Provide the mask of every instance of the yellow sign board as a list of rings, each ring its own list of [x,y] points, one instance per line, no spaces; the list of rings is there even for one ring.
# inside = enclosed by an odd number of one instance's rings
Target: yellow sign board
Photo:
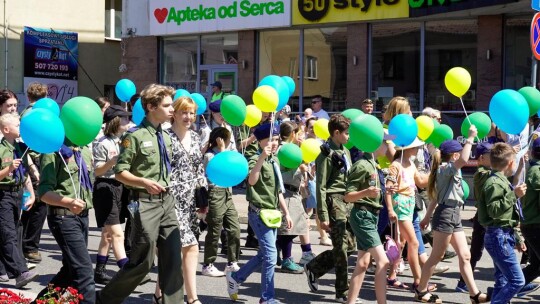
[[[409,18],[409,0],[292,0],[292,25],[319,24],[341,22],[348,22],[374,20],[397,18]]]

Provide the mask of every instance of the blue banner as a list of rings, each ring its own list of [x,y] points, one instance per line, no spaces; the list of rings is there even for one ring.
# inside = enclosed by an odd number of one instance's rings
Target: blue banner
[[[50,78],[54,79],[77,80],[78,61],[78,34],[73,32],[66,32],[49,29],[44,29],[28,27],[24,27],[24,77]]]

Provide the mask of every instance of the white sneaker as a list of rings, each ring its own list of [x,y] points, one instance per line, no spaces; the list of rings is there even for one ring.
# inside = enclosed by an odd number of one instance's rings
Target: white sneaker
[[[220,271],[212,264],[207,265],[209,266],[203,266],[202,271],[202,275],[212,277],[221,277],[225,275],[225,273],[221,271]]]
[[[300,265],[305,265],[309,263],[310,261],[316,257],[316,256],[317,255],[312,252],[302,253],[302,257],[298,263]]]
[[[405,270],[405,264],[403,260],[401,260],[396,270],[397,275],[398,274],[402,274]]]
[[[31,270],[35,268],[36,268],[37,264],[29,262],[26,263],[28,269]]]
[[[332,242],[328,237],[323,239],[322,237],[320,240],[320,245],[325,246],[332,246]]]
[[[226,266],[225,271],[225,273],[231,272],[235,272],[239,270],[240,268],[240,267],[237,262],[231,262],[230,265]]]
[[[231,300],[236,301],[238,298],[239,283],[232,277],[233,272],[227,272],[226,275],[227,285],[227,289],[230,299],[233,299]]]

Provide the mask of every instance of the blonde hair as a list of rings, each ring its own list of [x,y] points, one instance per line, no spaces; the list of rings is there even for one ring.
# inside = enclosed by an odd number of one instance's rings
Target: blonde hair
[[[399,114],[408,114],[410,111],[410,106],[407,98],[399,96],[395,96],[397,97],[392,98],[388,104],[388,109],[384,112],[383,117],[384,121],[387,123],[394,117]]]
[[[19,120],[20,119],[18,114],[16,113],[7,113],[0,116],[0,128],[2,128],[2,129],[9,124],[14,122],[18,122]]]
[[[30,102],[34,102],[42,98],[46,97],[48,93],[48,89],[47,85],[41,83],[35,82],[31,82],[33,83],[30,83],[27,89],[27,96]]]
[[[197,105],[193,100],[192,98],[185,96],[183,96],[176,99],[173,104],[174,112],[185,111],[189,109],[192,109],[195,113],[197,110]],[[196,122],[196,116],[194,115],[192,122]]]
[[[141,93],[141,100],[144,111],[148,113],[147,105],[150,105],[157,108],[164,98],[168,96],[173,97],[176,91],[171,87],[157,84],[151,84],[146,86]]]

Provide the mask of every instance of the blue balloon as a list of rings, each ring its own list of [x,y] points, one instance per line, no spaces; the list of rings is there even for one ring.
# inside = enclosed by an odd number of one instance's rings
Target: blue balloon
[[[293,95],[296,87],[294,80],[291,77],[287,76],[281,76],[282,80],[287,84],[289,91],[289,97]]]
[[[133,107],[132,114],[132,122],[137,125],[140,125],[146,115],[142,106],[142,103],[140,97],[135,103]]]
[[[393,141],[397,146],[404,147],[410,144],[414,141],[418,134],[418,127],[416,122],[414,118],[407,114],[400,114],[392,118],[390,122],[388,127],[388,131],[389,135],[393,135],[396,137]]]
[[[181,97],[190,97],[190,93],[186,90],[182,89],[177,89],[174,96],[173,101],[174,101]]]
[[[132,96],[136,94],[136,87],[134,83],[131,80],[127,79],[122,79],[117,82],[117,83],[115,87],[115,92],[117,97],[123,102],[129,102]]]
[[[36,102],[32,108],[33,109],[44,109],[50,111],[56,115],[57,116],[61,115],[60,114],[60,110],[57,102],[54,100],[50,98],[45,97],[40,99]]]
[[[205,112],[207,108],[206,99],[201,94],[197,93],[193,93],[192,92],[191,97],[196,104],[197,106],[197,110],[196,115],[201,115]]]
[[[59,117],[59,116],[48,110],[38,108],[31,111],[21,119],[20,128],[21,137],[26,145],[33,150],[40,153],[51,153],[59,150],[63,143],[65,138],[65,132],[63,124]]]
[[[279,102],[276,111],[280,111],[288,102],[289,98],[289,88],[287,84],[281,77],[274,75],[268,75],[261,80],[258,86],[268,85],[274,88],[278,94],[279,98]]]
[[[493,122],[503,131],[507,133],[516,135],[521,133],[524,129],[528,121],[529,115],[529,108],[526,99],[518,92],[514,90],[507,89],[497,92],[491,99],[489,106],[489,112]]]
[[[217,154],[211,159],[206,168],[206,172],[209,180],[217,186],[226,187],[231,187],[240,184],[245,179],[248,174],[248,163],[245,157],[241,154],[235,151],[224,151]]]

